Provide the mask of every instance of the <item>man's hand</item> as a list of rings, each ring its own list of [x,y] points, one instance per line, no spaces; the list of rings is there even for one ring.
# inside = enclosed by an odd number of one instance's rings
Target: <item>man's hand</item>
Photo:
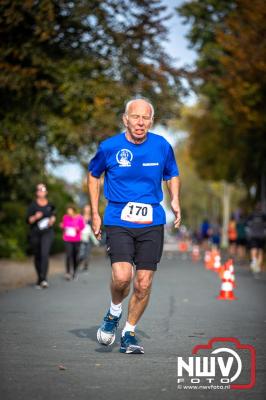
[[[92,229],[96,239],[101,240],[101,218],[99,214],[98,207],[99,207],[100,187],[100,178],[98,178],[94,177],[89,171],[88,176],[88,192],[90,200],[92,213]]]
[[[180,226],[181,218],[181,212],[179,202],[180,182],[180,180],[178,176],[174,176],[174,177],[167,181],[167,185],[169,192],[171,200],[171,207],[174,214],[175,214],[174,227],[177,228]]]
[[[174,226],[175,228],[179,228],[181,221],[181,212],[180,208],[179,201],[173,200],[171,203],[171,207],[173,212],[175,215]]]
[[[101,218],[99,214],[93,214],[92,217],[92,229],[95,236],[97,240],[101,240]]]

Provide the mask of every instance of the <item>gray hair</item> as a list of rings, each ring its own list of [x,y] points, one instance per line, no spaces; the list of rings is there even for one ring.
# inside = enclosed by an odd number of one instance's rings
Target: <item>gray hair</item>
[[[151,117],[153,120],[154,114],[154,108],[150,100],[144,97],[136,97],[134,98],[133,98],[126,102],[125,107],[125,112],[126,116],[128,114],[128,110],[132,103],[133,103],[138,100],[142,100],[144,101],[150,106],[151,110]]]

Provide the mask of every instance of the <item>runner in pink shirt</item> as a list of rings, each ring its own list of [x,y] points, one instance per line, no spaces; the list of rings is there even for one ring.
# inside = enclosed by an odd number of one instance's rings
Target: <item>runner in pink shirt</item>
[[[66,255],[66,273],[65,277],[68,281],[72,278],[74,279],[77,272],[78,265],[78,261],[79,247],[81,239],[81,231],[85,228],[85,223],[83,217],[77,213],[75,206],[69,206],[67,209],[67,214],[64,215],[60,226],[63,230],[63,239],[65,243]]]

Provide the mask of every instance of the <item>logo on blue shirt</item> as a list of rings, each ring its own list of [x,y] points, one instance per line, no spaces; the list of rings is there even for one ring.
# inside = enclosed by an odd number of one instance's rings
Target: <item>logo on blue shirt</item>
[[[131,151],[127,149],[122,149],[118,151],[116,155],[116,159],[120,167],[131,167],[131,162],[133,158],[133,155]]]

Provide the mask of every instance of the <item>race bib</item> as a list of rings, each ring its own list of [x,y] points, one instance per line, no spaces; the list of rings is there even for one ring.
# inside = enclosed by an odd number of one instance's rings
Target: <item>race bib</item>
[[[82,231],[81,234],[81,240],[84,242],[89,242],[90,237],[92,230],[89,224],[88,223]]]
[[[76,229],[73,227],[67,227],[65,230],[65,234],[70,237],[75,237],[76,235]]]
[[[121,220],[128,221],[133,223],[146,224],[151,224],[153,221],[153,209],[151,205],[149,204],[133,202],[130,202],[126,204],[121,213]]]
[[[44,218],[40,220],[37,224],[39,229],[42,230],[47,229],[49,226],[49,218]]]

